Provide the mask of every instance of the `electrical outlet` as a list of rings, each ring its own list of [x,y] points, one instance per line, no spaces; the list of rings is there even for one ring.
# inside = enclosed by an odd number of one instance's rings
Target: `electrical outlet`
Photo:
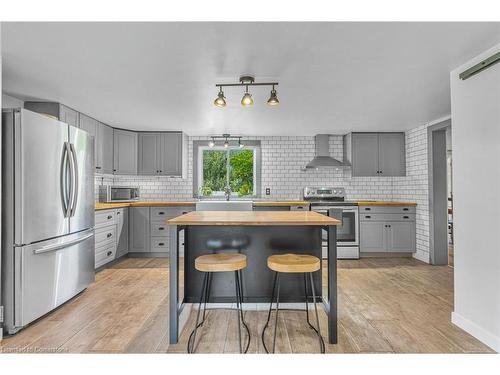
[[[265,190],[265,194],[268,195],[270,195],[271,194],[270,189],[271,188],[266,188]]]

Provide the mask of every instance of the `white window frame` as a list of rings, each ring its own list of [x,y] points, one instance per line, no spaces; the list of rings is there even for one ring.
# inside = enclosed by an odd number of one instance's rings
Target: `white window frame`
[[[209,198],[217,199],[224,198],[224,191],[220,192],[215,192],[210,196],[204,196],[200,194],[200,187],[203,186],[204,181],[203,176],[203,153],[205,150],[214,151],[226,151],[229,153],[230,150],[253,150],[253,194],[241,197],[234,192],[231,193],[231,199],[241,199],[258,198],[260,189],[260,164],[260,142],[250,142],[254,144],[244,146],[241,148],[237,146],[231,146],[227,147],[219,146],[209,147],[206,143],[195,146],[197,151],[196,168],[196,174],[193,187],[195,197],[206,199],[211,199]]]

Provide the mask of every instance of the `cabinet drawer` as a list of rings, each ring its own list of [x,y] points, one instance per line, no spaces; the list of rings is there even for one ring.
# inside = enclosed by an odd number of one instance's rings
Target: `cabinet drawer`
[[[169,227],[167,224],[157,223],[151,223],[151,227],[150,229],[152,238],[153,237],[159,237],[168,236],[169,234]]]
[[[102,246],[104,244],[113,242],[111,243],[115,244],[116,242],[116,226],[114,225],[113,225],[101,228],[95,230],[95,241],[96,247]]]
[[[109,244],[111,245],[107,245],[96,248],[95,259],[95,268],[97,268],[115,259],[116,252],[116,248],[114,244]]]
[[[399,213],[395,214],[389,213],[390,214],[384,213],[360,213],[360,221],[415,221],[416,219],[415,214],[403,214]]]
[[[154,252],[168,252],[169,250],[169,237],[156,237],[151,239],[151,251]]]
[[[103,211],[97,211],[95,214],[95,228],[107,225],[115,224],[116,216],[116,214],[114,210],[107,210]]]
[[[309,211],[309,206],[305,205],[303,206],[290,206],[290,210],[293,211]]]
[[[416,210],[416,206],[360,206],[359,209],[360,214],[365,213],[379,213],[396,214],[400,213],[415,214]]]
[[[192,207],[151,207],[150,213],[151,217],[151,221],[159,221],[164,222],[166,219],[176,217],[187,213],[195,209]]]

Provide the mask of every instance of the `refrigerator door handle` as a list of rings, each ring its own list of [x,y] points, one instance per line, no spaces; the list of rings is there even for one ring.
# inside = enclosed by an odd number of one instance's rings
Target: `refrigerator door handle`
[[[45,246],[34,251],[35,254],[39,254],[57,250],[70,246],[74,245],[83,241],[95,235],[94,234],[93,230],[92,232],[71,241],[59,243],[57,243]]]
[[[69,150],[68,143],[66,142],[64,143],[61,170],[61,188],[61,193],[64,215],[65,218],[69,216],[70,212],[70,202],[68,182],[68,172],[69,154]]]
[[[79,173],[77,156],[75,148],[73,143],[70,143],[69,145],[72,157],[73,173],[73,180],[72,187],[73,185],[72,202],[71,213],[69,215],[74,216],[76,209],[79,192],[79,180],[78,173]]]

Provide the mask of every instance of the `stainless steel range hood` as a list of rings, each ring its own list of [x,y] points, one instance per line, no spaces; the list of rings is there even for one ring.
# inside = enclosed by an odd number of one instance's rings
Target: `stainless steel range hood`
[[[334,158],[330,156],[329,151],[329,134],[319,134],[315,136],[315,157],[306,166],[307,169],[326,168],[330,167],[337,168],[343,168],[351,166],[349,163],[345,163]]]

